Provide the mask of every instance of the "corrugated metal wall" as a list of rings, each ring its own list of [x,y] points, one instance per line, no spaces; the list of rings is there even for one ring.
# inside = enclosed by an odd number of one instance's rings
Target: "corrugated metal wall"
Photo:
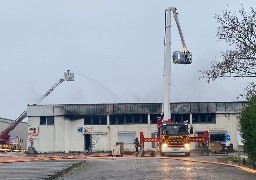
[[[64,107],[65,111],[65,115],[96,115],[115,114],[154,114],[159,113],[161,110],[161,104],[148,104],[131,103],[127,104],[101,104],[73,105],[65,105]]]
[[[115,104],[76,104],[54,105],[28,105],[28,116],[41,116],[74,115],[90,115],[123,114],[160,114],[162,111],[162,103],[119,103]],[[193,113],[238,113],[246,104],[246,102],[183,102],[179,103],[171,103],[171,112],[176,114]]]
[[[65,115],[96,115],[107,114],[107,105],[105,104],[82,104],[80,105],[65,105],[63,106],[65,113]]]

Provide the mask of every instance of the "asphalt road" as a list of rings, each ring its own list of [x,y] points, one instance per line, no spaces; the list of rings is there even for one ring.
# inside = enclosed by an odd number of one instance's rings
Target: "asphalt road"
[[[175,160],[171,158],[107,158],[103,159],[87,159],[85,165],[77,169],[75,169],[66,174],[62,177],[59,177],[58,180],[84,180],[82,179],[91,180],[103,179],[106,180],[114,180],[118,179],[127,180],[143,180],[168,179],[179,180],[186,179],[191,180],[193,179],[200,180],[255,180],[256,178],[256,174],[249,173],[236,168],[222,165],[210,164],[204,163]]]
[[[94,154],[83,156],[69,156],[65,155],[53,156],[31,156],[12,154],[6,154],[0,155],[0,180],[10,180],[21,179],[25,180],[38,179],[78,180],[89,179],[97,180],[98,179],[122,179],[126,180],[147,179],[202,179],[220,180],[233,179],[245,180],[256,179],[256,170],[250,170],[239,167],[232,167],[225,165],[219,165],[219,159],[227,155],[219,155],[201,156],[193,153],[191,157],[176,156],[164,157],[157,156],[155,157],[137,157],[133,155],[127,155],[123,157],[112,157],[107,154]]]
[[[44,161],[26,162],[6,163],[0,163],[0,180],[30,180],[47,179],[68,168],[79,162],[76,160],[62,160],[60,161]]]

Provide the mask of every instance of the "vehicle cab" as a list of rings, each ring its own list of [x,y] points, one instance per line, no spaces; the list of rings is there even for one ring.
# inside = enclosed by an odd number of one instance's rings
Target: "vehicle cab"
[[[185,153],[186,156],[190,156],[190,148],[189,137],[188,124],[182,123],[173,123],[169,124],[163,124],[162,128],[161,137],[162,140],[160,144],[161,155],[165,155],[167,153]]]

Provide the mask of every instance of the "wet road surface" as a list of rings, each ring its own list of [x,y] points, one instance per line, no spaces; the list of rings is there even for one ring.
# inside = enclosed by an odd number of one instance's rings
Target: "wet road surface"
[[[137,157],[133,155],[126,155],[123,157],[111,157],[111,155],[106,153],[97,153],[86,155],[70,155],[66,154],[52,155],[45,155],[29,156],[22,154],[5,153],[0,155],[0,180],[15,179],[54,179],[65,180],[72,179],[76,180],[85,179],[142,179],[214,179],[222,180],[225,179],[234,179],[245,180],[256,179],[256,171],[248,168],[235,165],[221,163],[220,159],[228,155],[218,155],[202,156],[195,153],[190,157],[177,156],[163,157],[159,156],[153,157],[148,156],[144,157]]]
[[[88,180],[103,179],[112,180],[116,179],[129,180],[141,180],[148,179],[146,180],[165,179],[172,179],[176,180],[184,179],[193,180],[191,179],[202,180],[256,180],[256,174],[249,173],[236,168],[222,165],[209,164],[205,163],[192,162],[176,160],[169,158],[109,158],[107,159],[87,159],[84,166],[74,170],[67,174],[63,177],[58,178],[58,180],[79,180],[84,179]]]
[[[63,160],[61,161],[43,161],[27,162],[7,163],[4,164],[0,163],[0,180],[31,180],[46,179],[50,177],[51,177],[57,173],[62,171],[70,167],[79,161],[73,160]]]

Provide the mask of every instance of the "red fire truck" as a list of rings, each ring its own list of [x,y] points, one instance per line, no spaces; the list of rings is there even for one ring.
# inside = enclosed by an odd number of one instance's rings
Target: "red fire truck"
[[[144,148],[144,143],[147,142],[157,142],[159,150],[160,150],[161,156],[165,156],[168,153],[184,153],[186,157],[187,156],[190,156],[191,149],[190,144],[192,142],[196,142],[200,143],[204,145],[206,149],[207,155],[209,155],[208,146],[209,148],[209,132],[207,131],[206,130],[204,136],[196,137],[191,137],[191,134],[193,134],[193,128],[191,127],[189,128],[187,123],[173,123],[170,121],[164,123],[162,122],[162,118],[158,118],[157,121],[157,127],[158,131],[157,138],[145,138],[143,132],[140,132],[140,140],[141,148]]]

